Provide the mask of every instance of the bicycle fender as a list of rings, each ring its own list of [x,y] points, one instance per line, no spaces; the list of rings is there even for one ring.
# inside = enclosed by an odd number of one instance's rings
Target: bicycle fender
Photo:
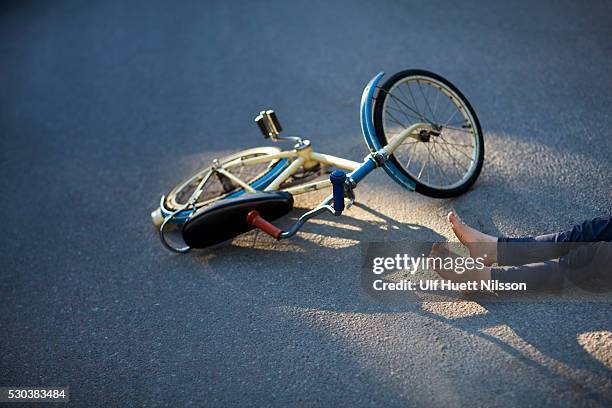
[[[374,99],[378,85],[385,73],[381,71],[373,77],[364,89],[361,99],[360,112],[361,130],[366,144],[371,152],[376,152],[382,148],[379,139],[376,134],[373,122],[373,117]],[[403,187],[411,191],[415,191],[416,184],[411,180],[404,176],[399,168],[393,163],[389,161],[385,161],[382,166],[386,173],[395,181]]]
[[[378,72],[369,82],[364,89],[362,94],[360,106],[360,118],[362,134],[367,145],[371,152],[375,152],[381,148],[380,144],[376,136],[373,121],[373,116],[374,96],[379,83],[385,72]]]

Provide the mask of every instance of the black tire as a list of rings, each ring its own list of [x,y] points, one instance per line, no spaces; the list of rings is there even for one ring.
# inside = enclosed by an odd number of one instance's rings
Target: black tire
[[[388,142],[384,129],[383,114],[386,99],[390,91],[396,83],[404,80],[409,77],[422,77],[431,79],[440,83],[452,91],[469,112],[472,119],[475,135],[478,141],[476,151],[476,155],[475,166],[471,172],[470,176],[459,185],[449,188],[436,188],[426,185],[407,171],[393,154],[389,159],[393,164],[395,164],[403,176],[411,180],[416,184],[415,191],[424,195],[436,198],[448,198],[457,196],[465,192],[474,184],[480,173],[483,165],[484,157],[484,141],[480,124],[477,115],[468,100],[454,85],[444,78],[434,73],[423,70],[412,69],[399,72],[392,76],[381,86],[376,98],[373,116],[373,120],[376,136],[381,146],[385,146]]]

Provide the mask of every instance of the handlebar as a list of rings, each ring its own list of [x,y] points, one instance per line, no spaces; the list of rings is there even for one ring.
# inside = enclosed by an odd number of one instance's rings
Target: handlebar
[[[319,206],[305,213],[286,231],[281,230],[260,216],[257,211],[250,211],[247,215],[246,221],[252,226],[259,229],[277,240],[288,238],[296,234],[307,220],[325,212],[329,212],[336,216],[341,215],[345,208],[344,197],[347,196],[350,200],[349,207],[354,200],[353,187],[378,166],[377,160],[373,157],[366,157],[362,165],[353,171],[347,181],[347,176],[344,171],[338,170],[331,173],[330,178],[332,186],[332,195],[328,196]],[[329,204],[333,202],[333,207]]]
[[[346,179],[346,175],[344,171],[336,170],[330,174],[330,180],[332,184],[333,200],[333,207],[335,211],[335,215],[339,216],[345,208],[344,203],[344,188]]]
[[[262,217],[257,211],[253,210],[248,213],[246,219],[248,224],[260,230],[278,240],[291,237],[298,231],[307,220],[324,212],[329,212],[337,216],[340,216],[345,207],[344,202],[346,175],[342,170],[336,170],[330,175],[330,179],[332,186],[333,194],[327,197],[318,207],[303,214],[287,231],[283,231]],[[333,200],[333,207],[328,204]]]

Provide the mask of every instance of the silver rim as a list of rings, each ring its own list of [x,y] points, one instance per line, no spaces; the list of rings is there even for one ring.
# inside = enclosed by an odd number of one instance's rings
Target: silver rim
[[[387,93],[382,110],[383,130],[388,140],[414,123],[422,122],[440,126],[439,135],[431,135],[427,141],[408,139],[393,153],[395,157],[408,174],[421,183],[431,188],[443,190],[454,189],[465,183],[476,171],[480,146],[476,123],[468,108],[455,92],[441,82],[429,77],[416,75],[404,78],[393,85]]]
[[[198,171],[175,187],[168,195],[166,202],[167,207],[171,209],[176,209],[182,207],[189,198],[203,177],[210,171],[211,167],[209,166]],[[232,183],[217,177],[212,177],[205,183],[203,193],[195,204],[196,209],[209,204],[210,204],[234,192],[238,187]],[[258,179],[266,174],[278,161],[278,159],[269,160],[271,161],[247,166],[238,166],[231,171],[232,174],[247,182]],[[280,149],[273,147],[262,147],[247,150],[219,159],[219,163],[223,164],[239,158],[247,158],[274,154],[280,152]]]

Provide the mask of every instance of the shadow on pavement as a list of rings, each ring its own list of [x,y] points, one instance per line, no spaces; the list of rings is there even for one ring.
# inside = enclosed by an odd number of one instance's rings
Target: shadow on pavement
[[[555,302],[499,304],[478,304],[467,298],[464,302],[473,303],[481,312],[449,317],[437,312],[435,302],[428,305],[417,303],[391,306],[371,305],[360,302],[359,289],[360,241],[444,241],[444,237],[429,228],[418,225],[398,222],[362,204],[356,204],[357,208],[374,217],[374,221],[346,215],[336,218],[326,217],[315,223],[307,223],[301,232],[291,240],[276,242],[257,232],[246,234],[229,244],[221,244],[212,251],[203,251],[197,255],[197,262],[206,264],[218,282],[222,282],[229,298],[240,297],[256,304],[273,308],[293,307],[339,313],[376,314],[409,313],[422,318],[431,319],[487,341],[531,367],[541,370],[547,376],[559,376],[569,383],[569,392],[577,393],[593,402],[604,404],[612,399],[610,380],[599,374],[610,369],[588,354],[578,342],[578,338],[582,333],[609,330],[602,308],[589,308],[589,304],[579,303]],[[339,366],[354,364],[341,353],[334,356]],[[306,209],[295,209],[290,216],[292,222]],[[227,269],[227,258],[231,258],[237,267],[233,270]],[[243,275],[245,268],[249,270],[248,276]],[[289,220],[285,220],[283,226],[290,225]],[[376,387],[386,386],[377,382]],[[312,335],[324,335],[318,331]]]

